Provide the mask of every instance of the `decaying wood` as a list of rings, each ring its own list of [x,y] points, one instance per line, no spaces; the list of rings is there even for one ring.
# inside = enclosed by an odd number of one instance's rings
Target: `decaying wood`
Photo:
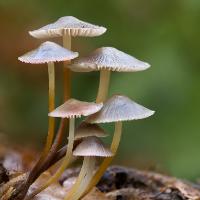
[[[200,200],[200,185],[183,180],[153,172],[148,171],[144,171],[123,167],[117,166],[109,167],[95,189],[83,198],[83,200]],[[25,162],[22,152],[12,151],[9,153],[9,165],[6,165],[8,168],[5,167],[6,156],[0,161],[0,192],[1,200],[9,200],[10,197],[23,182],[27,175],[27,159]],[[59,182],[52,185],[38,195],[32,200],[62,200],[74,183],[79,172],[80,168],[71,168],[66,170],[62,177],[60,178]],[[48,171],[41,176],[29,189],[29,193],[35,190],[38,186],[47,181],[48,178],[52,175],[52,171]],[[17,165],[20,170],[20,172],[14,169]],[[12,162],[12,152],[14,156],[14,162]],[[20,158],[17,162],[15,158]],[[2,155],[0,151],[1,157],[2,159]],[[17,152],[18,156],[15,156]],[[21,155],[21,158],[18,157]]]
[[[123,199],[130,200],[128,199],[147,200],[153,199],[158,200],[184,200],[188,199],[192,200],[196,200],[200,199],[200,189],[199,185],[193,184],[183,180],[180,180],[176,178],[167,176],[157,173],[153,172],[143,171],[116,166],[114,166],[109,168],[102,178],[97,187],[103,192],[111,199]]]
[[[113,166],[108,168],[106,172],[97,186],[98,190],[109,200],[170,200],[200,200],[200,185],[192,183],[172,177],[153,172],[146,171],[142,171],[134,169],[118,166]],[[65,179],[66,180],[62,180],[62,184],[70,178],[72,177],[72,169],[66,171],[64,175]],[[91,194],[89,194],[87,198],[88,199]],[[69,174],[67,179],[66,174]]]

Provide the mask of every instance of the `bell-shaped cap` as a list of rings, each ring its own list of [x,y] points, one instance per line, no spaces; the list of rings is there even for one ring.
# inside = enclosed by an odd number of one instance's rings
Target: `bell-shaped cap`
[[[47,41],[47,42],[42,43],[38,48],[29,52],[18,58],[21,61],[27,63],[35,64],[39,64],[51,62],[62,61],[70,60],[75,58],[78,57],[78,53],[76,52],[74,52],[64,48],[57,44],[56,43]]]
[[[127,72],[133,72],[145,70],[151,66],[148,63],[141,61],[115,48],[111,47],[103,47],[97,49],[87,56],[82,58],[75,59],[72,64],[68,66],[72,71],[79,72],[86,72],[102,70],[103,69],[112,71]]]
[[[64,32],[65,32],[69,35],[74,37],[78,36],[91,37],[102,35],[105,31],[106,33],[106,28],[101,26],[93,25],[93,24],[82,21],[72,16],[67,16],[59,18],[56,22],[55,22],[40,28],[36,30],[32,31],[29,32],[30,35],[36,38],[42,39],[56,37],[63,36]]]
[[[104,103],[103,108],[98,112],[94,114],[89,116],[86,120],[86,122],[91,123],[101,123],[114,122],[123,121],[136,120],[146,118],[154,114],[154,111],[148,109],[140,105],[133,101],[129,98],[125,96],[118,95],[114,95]]]
[[[103,104],[101,103],[99,104],[91,102],[87,102],[81,101],[74,99],[70,99],[63,104],[51,112],[49,114],[50,117],[70,118],[80,117],[83,116],[87,116],[97,112],[102,108]]]
[[[90,157],[88,156],[97,157],[109,157],[113,156],[113,154],[109,148],[105,146],[105,145],[99,138],[92,136],[94,137],[90,137],[84,138],[82,142],[77,146],[73,152],[73,155],[76,156],[85,156]]]
[[[109,135],[101,128],[101,127],[96,124],[92,124],[84,122],[83,122],[76,128],[75,133],[75,139],[79,139],[91,136],[100,137],[105,137]]]

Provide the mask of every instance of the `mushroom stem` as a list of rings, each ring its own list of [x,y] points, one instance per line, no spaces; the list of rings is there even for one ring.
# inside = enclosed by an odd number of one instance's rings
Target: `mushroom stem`
[[[91,191],[91,190],[99,181],[106,170],[108,166],[109,166],[112,161],[114,157],[115,156],[111,157],[105,158],[101,165],[99,167],[88,186],[83,195],[84,195]],[[114,156],[116,153],[120,142],[122,130],[122,122],[116,122],[115,125],[115,130],[111,146],[111,150]]]
[[[53,61],[48,63],[48,68],[49,84],[49,112],[50,112],[55,109],[55,69]],[[49,123],[48,134],[46,143],[43,155],[42,154],[43,159],[47,154],[51,147],[53,141],[54,135],[55,119],[51,117],[49,117]]]
[[[72,154],[74,142],[74,132],[75,122],[75,118],[70,118],[69,123],[69,131],[68,144],[66,154],[63,160],[61,165],[54,175],[43,185],[36,190],[31,194],[29,196],[26,200],[32,199],[33,197],[45,189],[50,185],[58,180],[62,174],[63,173],[70,162],[73,154]]]
[[[104,102],[107,96],[109,87],[110,77],[110,71],[105,69],[102,69],[100,72],[100,78],[98,92],[96,100],[96,103]]]
[[[70,98],[71,94],[71,72],[69,68],[67,68],[67,66],[69,63],[69,61],[64,61],[64,69],[63,67],[64,73],[64,89],[63,87],[64,91],[64,102],[68,100]],[[71,36],[67,34],[66,30],[64,30],[63,39],[63,47],[67,49],[71,50]]]
[[[48,128],[48,134],[46,139],[46,143],[43,151],[40,158],[37,162],[33,169],[34,171],[38,169],[46,156],[48,153],[51,147],[53,141],[54,135],[55,119],[51,117],[49,117]],[[48,64],[48,68],[49,86],[49,104],[48,109],[50,113],[55,107],[55,69],[54,64],[53,62],[49,62]]]
[[[67,30],[64,30],[63,39],[63,47],[69,49],[70,51],[71,47],[71,36],[65,31]]]
[[[89,161],[87,162],[91,162],[87,165],[89,166],[86,172],[86,174],[83,180],[82,180],[78,189],[76,193],[75,191],[73,198],[72,196],[72,200],[76,200],[80,199],[80,198],[83,194],[84,192],[87,188],[92,178],[95,167],[95,160],[97,160],[93,157],[89,157]]]
[[[53,141],[54,135],[55,119],[51,117],[49,117],[48,128],[48,134],[46,139],[46,143],[43,151],[40,158],[34,167],[34,170],[37,170],[40,166],[47,155],[51,147]],[[49,86],[49,107],[48,109],[50,113],[55,107],[55,69],[54,64],[53,62],[49,62],[48,64],[48,68]]]
[[[71,72],[69,68],[66,66],[71,62],[69,61],[64,61],[63,64],[63,100],[64,102],[68,100],[69,98],[70,100],[71,94]],[[68,31],[64,30],[63,35],[63,47],[67,49],[71,50],[71,36],[66,32]],[[62,122],[66,124],[67,131],[69,127],[69,120],[67,119],[62,120],[64,121]]]
[[[81,196],[87,187],[90,181],[93,174],[92,172],[94,171],[95,165],[95,160],[97,160],[93,157],[84,157],[83,164],[81,170],[77,179],[75,183],[68,194],[64,199],[65,200],[78,200]]]

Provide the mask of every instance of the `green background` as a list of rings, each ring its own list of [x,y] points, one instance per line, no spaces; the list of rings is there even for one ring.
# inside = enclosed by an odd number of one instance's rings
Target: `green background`
[[[109,95],[117,93],[126,95],[145,106],[156,111],[155,115],[148,119],[124,123],[122,140],[117,158],[115,162],[144,169],[157,169],[179,177],[194,179],[200,176],[200,159],[199,155],[200,149],[200,71],[199,67],[200,61],[199,51],[200,47],[200,25],[200,0],[104,0],[100,1],[94,0],[64,0],[56,1],[0,0],[0,23],[1,27],[0,40],[0,130],[8,136],[13,142],[39,147],[43,144],[47,128],[47,115],[48,105],[47,92],[48,84],[46,65],[26,65],[17,61],[17,57],[38,46],[41,42],[29,36],[28,31],[38,28],[57,19],[62,16],[71,15],[92,23],[105,26],[109,29],[104,35],[94,38],[73,38],[73,50],[79,51],[81,56],[98,47],[105,46],[112,46],[150,63],[152,67],[147,71],[135,73],[112,73]],[[95,72],[91,73],[78,73],[73,75],[73,97],[87,101],[94,101],[98,86],[99,74]],[[62,98],[61,91],[62,75],[61,64],[57,64],[57,106],[61,103]],[[106,126],[107,132],[112,132],[114,126]],[[61,43],[60,39],[54,41]]]

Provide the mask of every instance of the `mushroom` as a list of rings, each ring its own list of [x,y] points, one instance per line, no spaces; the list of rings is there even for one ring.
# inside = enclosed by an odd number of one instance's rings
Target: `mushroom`
[[[28,32],[31,33],[29,34],[36,38],[43,39],[55,37],[59,37],[64,35],[65,34],[71,37],[72,36],[74,37],[79,36],[90,37],[99,36],[106,32],[106,28],[104,28],[104,27],[91,24],[92,23],[85,22],[76,18],[72,16],[65,16],[60,18],[55,22],[50,24],[36,30]]]
[[[115,48],[111,47],[103,47],[97,49],[87,56],[82,58],[75,59],[72,64],[68,66],[72,71],[79,72],[80,72],[100,71],[100,79],[98,92],[96,100],[97,103],[105,101],[108,91],[110,75],[110,71],[125,72],[133,72],[145,70],[151,66],[148,63],[141,61]]]
[[[98,112],[94,114],[89,116],[86,120],[86,122],[91,123],[106,123],[115,122],[115,130],[111,146],[111,150],[114,155],[116,154],[120,142],[122,130],[122,122],[125,121],[135,120],[142,119],[146,118],[154,114],[154,111],[148,109],[138,104],[127,97],[119,95],[115,95],[106,101],[102,109]],[[96,172],[87,189],[86,192],[90,191],[98,182],[108,166],[114,158],[112,157],[104,159],[104,160],[97,171]]]
[[[58,179],[64,171],[70,162],[71,158],[72,158],[72,154],[74,143],[75,138],[74,134],[75,118],[78,118],[82,116],[87,116],[97,112],[101,109],[103,105],[100,102],[100,104],[85,102],[74,99],[69,99],[69,100],[48,114],[51,117],[68,118],[69,120],[69,133],[67,149],[66,154],[63,160],[61,165],[54,175],[43,185],[33,192],[28,198],[29,199],[30,199],[49,186],[49,185],[58,180]]]
[[[82,142],[82,145],[80,145],[80,149],[81,147],[81,146],[88,143],[88,140],[84,140],[85,138],[90,137],[90,138],[95,137],[106,137],[107,135],[104,130],[99,126],[96,124],[94,124],[86,123],[84,120],[77,128],[75,132],[75,138],[76,140],[80,140],[82,139],[86,142]],[[66,199],[71,199],[71,195],[73,195],[74,191],[78,188],[81,182],[81,181],[85,175],[86,174],[80,173],[79,177],[71,190],[67,196]],[[99,140],[97,139],[96,139],[94,144],[96,143],[99,145],[96,147],[95,146],[94,150],[91,151],[95,152],[99,152],[96,150],[97,151],[93,151],[96,149],[101,144]],[[86,148],[82,148],[85,150],[86,150]],[[87,171],[85,170],[84,170],[85,173]],[[77,146],[77,150],[79,149]],[[103,143],[102,146],[104,147]],[[81,171],[83,172],[83,170]],[[94,141],[94,138],[93,139]]]
[[[106,32],[106,28],[101,26],[94,25],[80,20],[72,16],[66,16],[59,18],[56,22],[52,23],[33,31],[30,31],[29,34],[34,37],[39,39],[43,39],[57,37],[63,37],[63,46],[68,49],[71,49],[71,37],[81,36],[86,37],[90,37],[99,36]],[[70,98],[71,89],[71,85],[70,72],[69,68],[66,68],[67,62],[65,62],[64,65],[64,101],[65,101]]]
[[[78,145],[77,146],[73,152],[74,157],[75,156],[80,156],[84,157],[83,164],[80,172],[76,182],[64,200],[78,200],[86,189],[93,175],[95,168],[96,157],[109,157],[113,156],[113,155],[109,148],[105,146],[103,142],[98,138],[94,136],[90,136],[83,139],[83,141]]]
[[[77,57],[78,53],[77,52],[73,52],[64,48],[57,44],[52,42],[47,41],[47,42],[42,43],[39,47],[34,50],[31,51],[18,58],[21,61],[27,63],[36,64],[40,64],[47,63],[48,67],[49,85],[49,112],[51,112],[55,107],[55,75],[54,62],[59,61],[68,61]],[[51,147],[54,135],[54,130],[55,122],[54,118],[50,117],[49,118],[49,122],[48,135],[46,141],[46,143],[41,160],[46,156],[48,152]]]
[[[92,136],[101,137],[105,137],[109,135],[104,131],[105,130],[101,128],[101,127],[96,124],[91,124],[84,121],[76,128],[75,133],[75,140],[81,139],[87,137]]]

